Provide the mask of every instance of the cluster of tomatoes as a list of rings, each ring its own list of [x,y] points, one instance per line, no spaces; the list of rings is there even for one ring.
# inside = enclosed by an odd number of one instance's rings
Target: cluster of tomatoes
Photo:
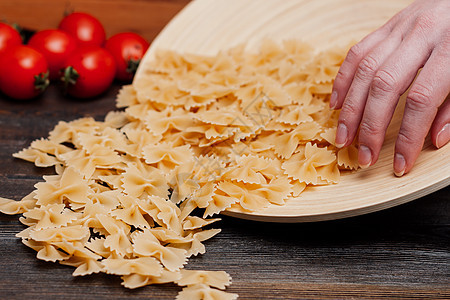
[[[148,42],[136,33],[127,32],[116,34],[107,39],[105,31],[100,21],[91,15],[79,12],[75,12],[63,18],[57,29],[51,29],[39,31],[33,34],[26,45],[22,44],[22,39],[18,31],[8,24],[0,23],[0,91],[14,99],[31,99],[44,92],[50,82],[62,81],[66,94],[79,98],[91,98],[105,92],[115,79],[124,82],[129,82],[133,77],[140,60],[149,46]]]

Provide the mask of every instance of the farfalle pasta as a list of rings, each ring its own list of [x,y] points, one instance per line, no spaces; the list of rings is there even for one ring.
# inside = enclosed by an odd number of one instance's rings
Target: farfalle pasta
[[[220,219],[210,217],[229,209],[249,213],[294,201],[310,186],[338,183],[342,171],[358,169],[356,145],[339,150],[334,143],[338,113],[327,108],[333,80],[345,55],[345,48],[335,48],[317,54],[309,44],[294,40],[285,41],[280,44],[265,39],[257,52],[248,52],[243,44],[210,57],[163,50],[156,51],[153,59],[141,66],[142,72],[132,85],[124,86],[118,94],[116,105],[120,110],[108,113],[103,121],[83,118],[69,122],[60,121],[46,138],[37,140],[14,156],[34,163],[40,167],[55,167],[56,175],[44,176],[44,181],[36,184],[35,191],[18,201],[0,198],[0,211],[9,214],[24,214],[19,220],[28,227],[17,235],[29,247],[37,251],[37,258],[75,267],[74,277],[101,272],[121,276],[125,288],[138,288],[146,285],[172,282],[184,287],[176,299],[236,299],[237,295],[223,291],[232,281],[226,272],[188,270],[184,268],[190,257],[205,253],[205,242],[221,231],[209,227]]]
[[[234,300],[238,298],[238,294],[227,293],[221,290],[216,289],[204,284],[197,284],[191,285],[186,287],[180,292],[176,298],[178,300],[204,299],[219,300]]]

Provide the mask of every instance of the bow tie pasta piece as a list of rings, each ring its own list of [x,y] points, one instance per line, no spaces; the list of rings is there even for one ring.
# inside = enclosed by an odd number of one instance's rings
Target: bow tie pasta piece
[[[223,271],[208,271],[190,270],[182,269],[181,272],[181,278],[176,283],[181,286],[188,286],[198,284],[203,284],[220,289],[224,289],[231,284],[231,279],[230,275]]]
[[[164,198],[168,196],[169,190],[169,186],[165,176],[163,172],[156,168],[151,166],[143,166],[139,168],[138,165],[130,165],[121,176],[122,187],[125,194],[135,197],[144,199],[150,196],[156,196]]]
[[[196,208],[205,208],[209,207],[210,202],[213,201],[213,197],[215,194],[217,184],[212,181],[200,184],[200,188],[195,191],[194,192],[191,197],[182,202],[180,206],[181,211],[180,218],[181,220],[185,220]]]
[[[34,148],[30,147],[13,154],[14,158],[19,158],[26,161],[32,162],[38,167],[50,167],[59,164],[60,162],[56,157],[48,155],[48,154],[41,151],[37,149],[32,149]]]
[[[47,180],[36,184],[36,193],[37,205],[43,205],[67,203],[83,203],[87,197],[89,189],[87,182],[79,172],[75,169],[70,167],[65,169],[62,175],[56,177],[60,180],[51,179]]]
[[[309,140],[313,139],[320,131],[320,126],[315,122],[310,122],[306,123],[303,123],[297,126],[293,131],[286,133],[277,133],[274,138],[271,142],[274,148],[275,153],[283,159],[289,159],[297,148],[300,143],[304,143]]]
[[[111,254],[110,249],[109,249],[104,245],[105,241],[105,238],[92,238],[87,242],[85,243],[85,247],[96,254],[97,254],[105,258],[109,257]]]
[[[243,155],[236,158],[236,163],[233,167],[229,167],[227,171],[222,175],[222,179],[239,181],[244,183],[255,184],[265,184],[272,179],[279,176],[283,174],[281,170],[281,163],[277,160],[273,160],[258,156],[254,155]]]
[[[155,237],[147,236],[147,237],[152,240],[162,242],[160,243],[166,245],[169,244],[179,244],[188,243],[193,241],[193,237],[188,235],[185,236],[185,234],[181,235],[169,229],[168,229],[161,227],[156,227],[143,231],[146,233],[150,233]]]
[[[60,155],[65,162],[65,164],[74,168],[83,175],[84,179],[90,179],[97,169],[120,168],[122,162],[119,154],[109,149],[101,147],[95,147],[96,151],[89,155],[84,149],[76,150]]]
[[[53,262],[66,260],[70,258],[72,256],[59,250],[54,245],[44,242],[37,242],[31,239],[22,239],[23,244],[36,251],[37,251],[37,258],[45,261],[49,261]]]
[[[183,229],[186,230],[193,230],[198,229],[211,224],[222,219],[218,218],[208,219],[204,219],[196,216],[188,216],[184,222],[183,223]]]
[[[166,268],[170,271],[176,271],[183,267],[183,265],[187,263],[186,250],[167,246],[163,246],[158,240],[154,240],[152,234],[144,231],[133,236],[133,250],[136,255],[143,257],[154,257],[158,259],[162,264]]]
[[[36,166],[41,167],[49,167],[64,163],[63,162],[61,155],[66,153],[72,151],[73,149],[64,145],[55,142],[51,140],[42,138],[43,139],[36,140],[31,143],[31,146],[23,150],[13,154],[14,157],[22,159],[27,161],[34,162]]]
[[[116,106],[117,108],[121,108],[133,106],[139,103],[137,99],[137,93],[135,89],[135,88],[130,85],[126,86],[125,86],[120,89],[116,98]]]
[[[120,203],[120,207],[113,209],[109,214],[117,219],[122,221],[128,225],[133,226],[136,228],[144,229],[145,228],[150,228],[151,226],[147,221],[144,216],[145,213],[141,210],[138,203],[139,199],[128,195],[120,194],[118,196]]]
[[[299,105],[290,105],[286,109],[281,111],[280,115],[277,117],[275,121],[280,123],[292,125],[298,125],[302,123],[308,122],[312,122],[314,120],[313,119],[310,115],[308,110],[303,106]]]
[[[36,203],[36,199],[34,199],[34,193],[33,191],[33,195],[29,198],[26,197],[20,201],[17,201],[0,197],[0,211],[1,213],[10,215],[19,214],[23,213],[35,208]]]
[[[163,269],[161,265],[155,258],[151,257],[140,257],[138,258],[127,259],[119,258],[109,258],[102,260],[102,263],[104,268],[108,274],[123,275],[137,274],[147,276],[157,276],[161,274]]]
[[[199,254],[204,254],[206,251],[205,244],[201,243],[211,238],[222,231],[219,229],[210,229],[201,231],[196,230],[190,233],[187,237],[189,237],[186,242],[172,243],[167,246],[169,246],[186,250],[186,257],[188,258],[192,256],[196,256]]]
[[[73,146],[78,148],[80,145],[77,138],[77,134],[80,133],[92,134],[94,135],[102,128],[106,127],[105,123],[97,121],[92,118],[86,117],[87,118],[82,118],[69,122],[60,121],[55,127],[49,134],[49,140],[59,144],[65,143],[72,144]]]
[[[191,149],[190,145],[187,145],[175,147],[168,143],[161,144],[155,145],[149,145],[143,148],[142,153],[146,163],[166,172],[170,172],[175,166],[185,163],[194,159],[193,153]]]
[[[30,238],[36,241],[41,242],[57,242],[68,241],[70,242],[75,241],[86,242],[89,237],[90,233],[89,234],[89,229],[84,227],[80,225],[71,226],[58,228],[48,228],[37,230],[36,228],[30,232]]]
[[[147,115],[144,122],[149,131],[156,136],[161,136],[165,133],[170,129],[175,129],[178,131],[186,131],[190,127],[195,126],[195,121],[191,113],[187,112],[183,109],[179,109],[175,110],[170,107],[160,112],[156,111],[148,111]]]
[[[112,216],[98,214],[97,218],[100,222],[105,230],[106,240],[105,238],[104,246],[109,249],[113,252],[119,255],[124,256],[132,253],[132,245],[130,240],[129,235],[131,228],[129,225],[119,220],[114,219]]]
[[[111,111],[107,113],[105,117],[104,122],[107,127],[104,129],[119,129],[121,128],[129,122],[129,120],[125,112],[123,111]]]
[[[181,220],[179,218],[181,211],[173,202],[168,199],[167,200],[161,197],[155,196],[150,196],[147,200],[143,200],[139,202],[139,206],[144,212],[151,216],[153,220],[161,226],[165,228],[173,231],[176,233],[181,234],[182,230]]]
[[[184,200],[190,197],[200,188],[199,181],[194,172],[195,164],[194,160],[186,163],[176,167],[170,175],[170,181],[169,183],[172,189],[172,193],[170,199],[174,204],[180,204]]]
[[[66,208],[65,209],[65,204],[50,204],[50,205],[37,208],[37,207],[24,213],[24,217],[31,219],[37,220],[36,226],[36,230],[44,229],[54,227],[56,228],[64,226],[72,222],[78,218],[78,214]]]
[[[163,269],[160,275],[156,276],[147,276],[134,273],[135,274],[125,275],[121,277],[123,281],[122,284],[124,286],[131,289],[138,288],[146,285],[153,284],[157,284],[172,283],[180,279],[181,275],[179,271],[174,272]]]
[[[216,289],[204,284],[194,284],[196,285],[187,286],[177,295],[176,299],[179,300],[203,299],[220,300],[234,300],[238,298],[238,294],[229,293]]]
[[[61,264],[71,266],[76,268],[72,274],[74,276],[80,276],[91,275],[89,274],[104,272],[105,270],[102,264],[102,263],[95,259],[75,256],[73,256],[67,260],[63,260],[59,262]]]
[[[155,54],[155,59],[150,61],[146,66],[144,70],[150,73],[168,73],[179,72],[187,70],[191,65],[190,61],[193,59],[193,55],[188,55],[184,56],[176,51],[157,50]],[[204,57],[198,56],[200,60]]]
[[[358,169],[359,165],[358,160],[358,150],[355,145],[352,144],[347,147],[338,150],[338,156],[337,161],[339,166],[348,169],[354,170]]]
[[[309,184],[317,185],[320,181],[319,177],[324,178],[336,178],[339,173],[337,175],[333,173],[333,169],[328,170],[328,169],[321,171],[323,166],[331,165],[335,166],[336,160],[336,156],[332,151],[325,148],[321,148],[308,142],[305,147],[304,153],[297,153],[283,163],[282,167],[290,178]]]

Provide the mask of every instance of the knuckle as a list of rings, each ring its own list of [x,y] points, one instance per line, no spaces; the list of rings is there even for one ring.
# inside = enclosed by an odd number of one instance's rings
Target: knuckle
[[[389,72],[385,70],[379,70],[375,75],[372,82],[371,88],[371,92],[376,95],[388,93],[397,92],[398,90],[398,85],[397,81],[393,75]]]
[[[368,78],[371,78],[376,71],[378,67],[378,63],[377,62],[372,56],[369,55],[364,58],[361,61],[358,66],[357,70],[355,74],[355,77],[360,80],[364,80]]]
[[[384,126],[379,122],[375,121],[371,120],[373,121],[365,121],[361,122],[360,127],[360,135],[362,135],[371,139],[380,135],[383,131]]]
[[[349,98],[345,99],[345,100],[341,110],[341,114],[345,116],[354,116],[360,113],[358,109],[358,104]]]
[[[431,30],[436,26],[436,22],[435,18],[432,13],[428,12],[424,12],[416,18],[415,23],[415,29],[422,32],[427,32]]]
[[[362,59],[358,67],[358,70],[366,74],[368,73],[370,74],[375,73],[378,68],[378,64],[377,60],[370,55],[368,55],[363,59]]]
[[[407,95],[406,104],[408,108],[414,111],[421,112],[429,109],[432,104],[432,99],[433,93],[431,89],[425,85],[416,83],[411,89]]]
[[[415,135],[409,133],[401,130],[398,134],[396,143],[400,145],[402,145],[406,146],[407,149],[410,149],[418,144],[418,142],[415,138],[414,139]]]
[[[362,57],[364,52],[360,43],[357,44],[353,45],[349,50],[347,54],[347,60],[354,63],[360,61]]]
[[[448,30],[442,37],[442,38],[437,44],[436,51],[437,49],[437,55],[438,55],[443,59],[449,59],[450,57],[450,50],[449,52],[450,46],[450,30]]]

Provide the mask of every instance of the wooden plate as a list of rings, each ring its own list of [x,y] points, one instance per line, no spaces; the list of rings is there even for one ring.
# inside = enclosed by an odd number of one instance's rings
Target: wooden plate
[[[410,0],[322,0],[318,1],[302,0],[266,0],[262,1],[242,0],[198,0],[191,3],[173,19],[154,41],[144,58],[136,77],[139,77],[147,61],[153,58],[155,49],[160,48],[202,54],[214,54],[219,51],[246,42],[249,48],[256,47],[261,40],[267,37],[277,41],[289,38],[302,39],[311,43],[319,50],[335,45],[347,44],[352,41],[358,40],[378,27],[411,2]],[[273,206],[256,213],[251,213],[240,211],[226,211],[227,215],[246,219],[275,222],[298,222],[328,220],[358,215],[384,209],[416,199],[446,186],[450,184],[450,144],[436,151],[428,138],[412,172],[400,178],[394,177],[392,169],[392,161],[395,139],[400,124],[402,105],[399,105],[388,131],[378,162],[370,168],[341,176],[340,184],[309,188],[297,198],[289,201],[283,206]]]

